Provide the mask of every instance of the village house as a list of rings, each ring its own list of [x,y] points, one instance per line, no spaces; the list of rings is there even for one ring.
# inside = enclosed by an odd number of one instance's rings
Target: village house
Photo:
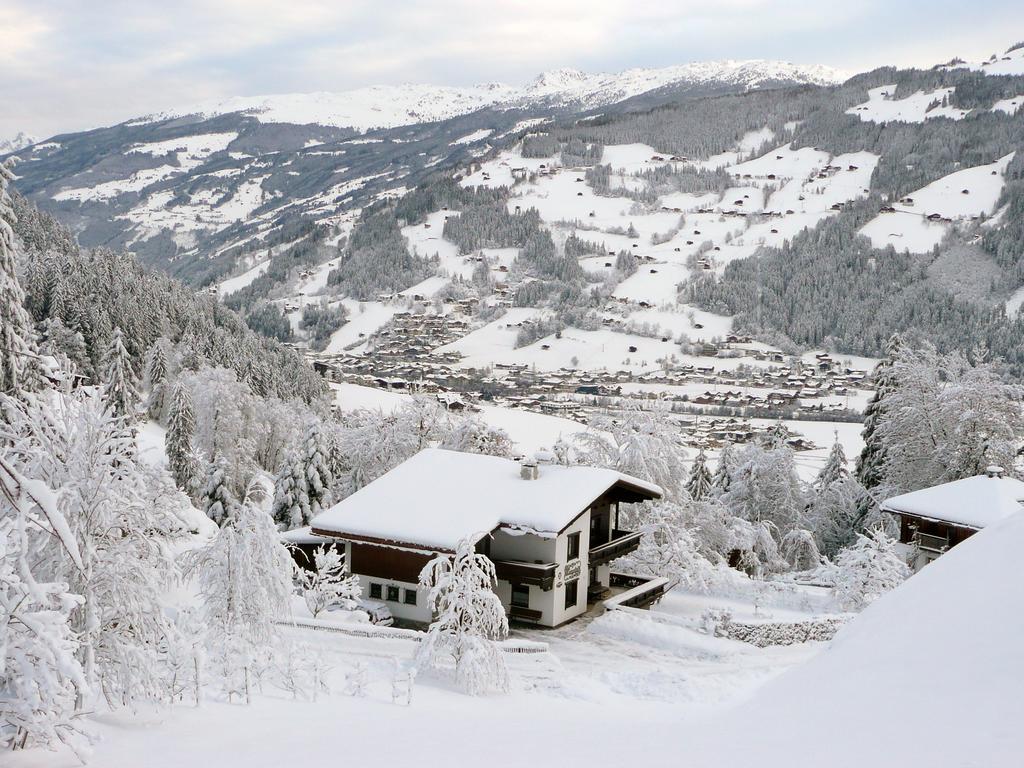
[[[918,570],[978,531],[1024,509],[1024,482],[1004,476],[1003,468],[992,466],[983,474],[923,489],[887,499],[881,505],[882,511],[893,515],[899,520],[900,534],[899,538],[914,570]]]
[[[637,584],[637,578],[611,572],[610,562],[636,549],[641,533],[619,529],[619,505],[660,498],[663,491],[654,484],[608,469],[540,463],[430,448],[422,451],[313,519],[312,533],[330,540],[343,540],[349,571],[358,577],[364,597],[385,602],[396,619],[417,625],[432,621],[427,591],[417,583],[421,570],[435,555],[453,553],[461,539],[473,537],[477,550],[493,560],[498,578],[494,589],[511,618],[553,628],[585,613],[589,603],[605,598],[617,583]],[[634,605],[650,601],[661,595],[665,580],[651,580],[650,595],[639,594]]]

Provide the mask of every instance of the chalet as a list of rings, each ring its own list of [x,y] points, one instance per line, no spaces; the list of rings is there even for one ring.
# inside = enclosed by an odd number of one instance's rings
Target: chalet
[[[641,533],[619,530],[619,505],[661,498],[660,487],[609,469],[519,462],[499,457],[427,448],[313,519],[312,532],[331,541],[343,541],[349,570],[359,578],[364,597],[385,601],[396,619],[416,624],[428,624],[432,618],[426,590],[417,583],[421,570],[435,555],[453,553],[461,540],[471,536],[476,542],[476,550],[494,561],[497,577],[494,589],[511,618],[546,626],[557,626],[585,613],[589,602],[601,599],[628,576],[611,573],[609,562],[637,548]],[[657,598],[664,586],[664,580],[651,580],[650,600]]]
[[[985,474],[950,482],[887,499],[881,505],[881,510],[896,517],[899,521],[900,533],[899,541],[913,558],[912,566],[917,570],[978,531],[1024,509],[1024,482],[1005,476],[1001,467],[990,466]]]

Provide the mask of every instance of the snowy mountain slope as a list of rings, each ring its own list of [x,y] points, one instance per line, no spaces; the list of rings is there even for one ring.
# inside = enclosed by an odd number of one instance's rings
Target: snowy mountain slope
[[[894,210],[882,212],[859,231],[870,239],[875,247],[883,248],[890,244],[899,251],[907,250],[913,253],[927,253],[942,241],[955,222],[975,219],[992,214],[1004,186],[1006,170],[1013,157],[1013,152],[994,163],[964,169],[948,175],[908,195],[890,207]]]
[[[1024,514],[1017,514],[967,540],[874,604],[842,630],[826,651],[768,684],[746,704],[716,720],[713,732],[696,733],[688,745],[688,761],[692,766],[756,763],[767,766],[812,766],[824,760],[833,768],[873,765],[983,766],[997,768],[1019,765],[1024,745],[1024,702],[1019,695],[1019,681],[1024,678],[1024,659],[1016,650],[1024,625],[1024,583],[1013,571],[1019,549],[1024,543]]]
[[[115,126],[59,137],[21,152],[18,189],[73,228],[84,245],[131,249],[144,259],[191,283],[206,284],[240,274],[261,259],[253,252],[276,244],[292,229],[316,225],[345,228],[367,203],[404,192],[431,174],[460,166],[555,116],[570,116],[598,104],[610,111],[621,108],[612,103],[656,92],[656,99],[695,99],[706,93],[734,93],[760,87],[832,82],[836,75],[828,69],[770,62],[724,62],[596,75],[565,71],[544,74],[523,88],[494,84],[464,88],[424,86],[375,86],[338,94],[303,94],[237,99],[167,112]]]
[[[23,132],[20,132],[13,137],[8,139],[0,138],[0,157],[9,154],[15,153],[36,143],[38,139]]]
[[[827,85],[838,82],[842,77],[836,70],[820,65],[805,66],[784,62],[755,60],[745,61],[698,62],[658,69],[632,69],[617,73],[586,73],[572,68],[545,72],[523,87],[496,83],[460,87],[408,84],[393,86],[374,86],[336,93],[284,94],[235,98],[172,109],[147,117],[135,122],[158,121],[192,115],[210,117],[243,111],[266,123],[312,124],[353,128],[360,131],[444,120],[488,107],[499,109],[529,109],[539,106],[590,109],[611,104],[667,86],[690,85],[712,85],[748,89],[776,83],[800,83]]]

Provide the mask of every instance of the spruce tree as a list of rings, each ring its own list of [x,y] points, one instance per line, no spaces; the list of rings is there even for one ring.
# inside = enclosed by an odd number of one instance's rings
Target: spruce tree
[[[303,462],[294,450],[289,452],[275,482],[273,503],[271,513],[280,530],[285,531],[301,527],[310,521],[310,510],[308,489]]]
[[[15,247],[13,226],[17,221],[7,187],[13,179],[13,158],[0,165],[0,392],[11,394],[40,389],[42,381],[35,343],[35,335],[32,321],[24,305],[25,296],[16,272]]]
[[[328,464],[328,448],[325,444],[324,437],[318,422],[313,422],[308,429],[304,446],[303,467],[308,497],[309,519],[319,514],[329,502],[330,495],[334,480]]]
[[[115,328],[104,359],[104,396],[114,416],[130,419],[133,415],[139,397],[129,354],[125,346],[121,328]]]
[[[719,461],[712,479],[713,486],[717,493],[721,494],[729,489],[731,482],[732,458],[731,443],[725,443],[719,455]]]
[[[836,434],[834,443],[824,466],[814,482],[815,491],[821,492],[828,488],[835,481],[849,476],[845,452]]]
[[[706,464],[705,449],[701,448],[692,465],[690,475],[686,485],[686,489],[693,500],[703,500],[709,496],[713,482],[712,476]]]
[[[159,421],[164,411],[168,372],[168,364],[163,339],[158,339],[152,346],[147,357],[146,374],[146,379],[149,389],[147,401],[147,410],[151,418]]]
[[[902,338],[895,333],[887,342],[885,357],[878,364],[874,372],[875,392],[866,408],[862,434],[864,441],[864,446],[857,460],[856,477],[865,488],[870,489],[880,484],[882,480],[882,472],[885,456],[884,446],[877,431],[885,405],[885,398],[894,391],[897,385],[893,369],[895,361],[903,347]]]
[[[235,519],[238,511],[239,503],[230,490],[227,476],[226,463],[221,459],[210,463],[208,467],[202,501],[203,510],[217,525],[222,527]]]
[[[192,442],[195,426],[195,419],[191,396],[184,386],[179,384],[175,387],[172,398],[165,441],[165,446],[169,468],[178,486],[190,493],[195,485],[197,469],[192,447]]]

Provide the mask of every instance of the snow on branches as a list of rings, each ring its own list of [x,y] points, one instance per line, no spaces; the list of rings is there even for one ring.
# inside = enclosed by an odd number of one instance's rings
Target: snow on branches
[[[507,636],[508,626],[504,608],[492,588],[496,578],[494,565],[486,556],[475,551],[478,536],[461,539],[453,555],[439,555],[426,565],[420,575],[420,584],[429,589],[428,599],[435,617],[417,653],[417,668],[440,667],[449,658],[454,660],[457,681],[467,693],[477,695],[491,690],[508,691],[510,683],[502,653],[495,641]]]
[[[357,576],[346,575],[344,568],[344,560],[337,548],[322,545],[313,552],[313,569],[300,571],[300,579],[305,603],[311,615],[316,618],[320,612],[336,607],[348,610],[355,608],[362,591]]]
[[[866,534],[858,534],[856,543],[840,553],[836,560],[834,596],[838,604],[845,610],[861,610],[880,596],[900,585],[910,574],[909,568],[896,551],[895,541],[879,528],[874,528]]]

